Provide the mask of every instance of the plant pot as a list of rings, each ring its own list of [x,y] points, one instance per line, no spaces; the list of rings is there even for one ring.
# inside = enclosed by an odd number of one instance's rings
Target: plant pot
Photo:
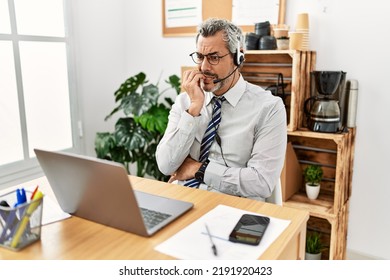
[[[312,253],[305,252],[305,260],[321,260],[321,256],[322,254],[321,252],[316,254],[312,254]]]
[[[313,200],[317,199],[318,196],[320,191],[320,184],[315,185],[311,185],[308,183],[306,183],[306,193],[309,199]]]
[[[277,39],[277,49],[280,50],[288,50],[289,48],[289,39]]]

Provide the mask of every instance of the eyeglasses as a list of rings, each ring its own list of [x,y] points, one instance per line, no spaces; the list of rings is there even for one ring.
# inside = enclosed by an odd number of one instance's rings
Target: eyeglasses
[[[198,52],[194,52],[190,54],[190,55],[193,61],[197,64],[201,64],[206,56],[208,62],[212,65],[217,65],[223,57],[224,57],[230,54],[231,53],[228,53],[222,56],[219,56],[215,53],[204,55]]]

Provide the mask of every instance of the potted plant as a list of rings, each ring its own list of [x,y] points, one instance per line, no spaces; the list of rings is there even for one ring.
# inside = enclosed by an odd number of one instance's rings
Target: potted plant
[[[303,174],[306,184],[306,193],[309,199],[315,200],[318,196],[320,191],[320,183],[322,179],[323,175],[323,171],[321,166],[319,165],[315,165],[311,164],[306,167]]]
[[[286,36],[283,36],[275,38],[277,39],[277,49],[280,50],[288,50],[289,48],[289,38]]]
[[[116,123],[114,132],[97,132],[95,140],[95,150],[98,158],[106,159],[122,163],[127,169],[130,175],[130,164],[135,162],[137,169],[137,176],[143,177],[147,174],[159,180],[166,181],[168,178],[159,171],[155,157],[156,148],[164,133],[167,126],[169,111],[173,103],[172,98],[164,98],[165,102],[160,102],[159,98],[165,92],[170,89],[175,89],[177,95],[180,91],[180,78],[175,75],[170,76],[166,81],[171,87],[159,92],[158,84],[152,84],[148,82],[145,73],[141,72],[136,75],[132,76],[125,80],[114,94],[117,105],[109,115],[104,119],[106,120],[118,112],[122,112],[125,116],[118,119]]]
[[[321,239],[321,234],[315,231],[307,235],[306,240],[306,246],[305,259],[308,260],[319,260],[321,259],[322,251],[324,247],[322,242]]]

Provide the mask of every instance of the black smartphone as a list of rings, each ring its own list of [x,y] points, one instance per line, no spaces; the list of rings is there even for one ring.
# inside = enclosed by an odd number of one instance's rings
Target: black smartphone
[[[249,214],[244,214],[240,219],[233,230],[229,236],[229,241],[253,245],[258,245],[260,242],[270,222],[270,218],[262,216]]]

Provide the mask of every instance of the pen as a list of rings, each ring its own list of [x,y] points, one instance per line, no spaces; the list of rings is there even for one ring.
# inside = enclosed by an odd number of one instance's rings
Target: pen
[[[40,204],[41,200],[43,196],[42,192],[38,191],[35,195],[33,200],[29,206],[28,207],[26,213],[20,221],[19,226],[17,229],[15,234],[12,239],[11,243],[11,247],[16,248],[19,243],[21,237],[28,225],[29,219],[32,214]]]
[[[217,250],[216,246],[213,241],[212,236],[207,225],[208,224],[205,224],[206,230],[209,237],[210,241],[212,245],[212,248],[211,246],[214,255],[217,256]]]
[[[32,193],[30,199],[32,200],[37,192],[39,187],[38,184]]]
[[[17,189],[16,192],[17,199],[17,203],[15,203],[14,207],[18,207],[16,206],[26,203],[27,201],[26,193],[24,188],[20,189]]]

